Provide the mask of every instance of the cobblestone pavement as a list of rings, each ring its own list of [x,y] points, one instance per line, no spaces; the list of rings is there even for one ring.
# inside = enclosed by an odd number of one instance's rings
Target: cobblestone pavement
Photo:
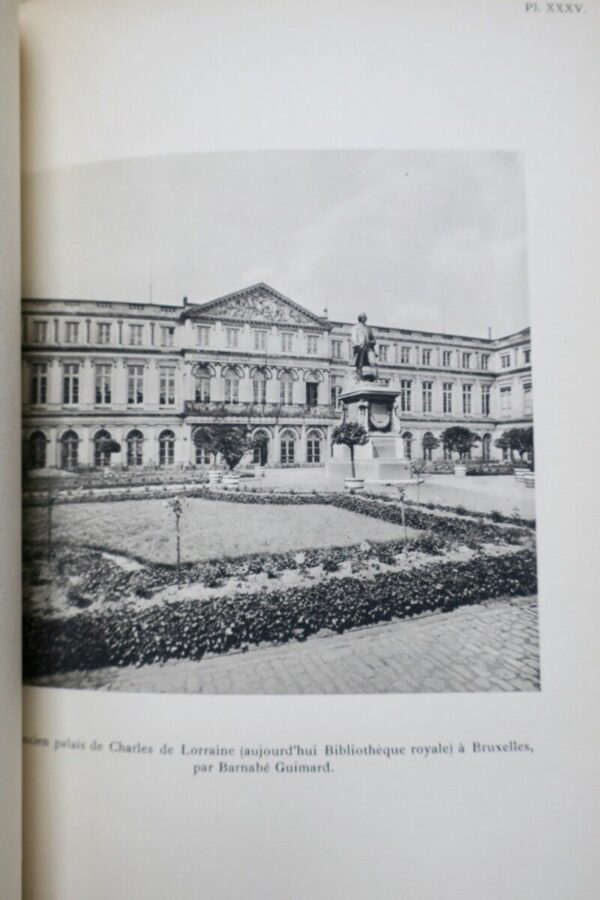
[[[536,597],[488,601],[478,606],[463,607],[450,613],[432,615],[359,629],[340,635],[329,634],[312,637],[305,642],[262,648],[205,659],[199,662],[175,661],[136,668],[110,668],[87,673],[72,673],[45,680],[45,684],[68,687],[144,692],[256,694],[475,692],[500,691],[531,691],[540,689]]]

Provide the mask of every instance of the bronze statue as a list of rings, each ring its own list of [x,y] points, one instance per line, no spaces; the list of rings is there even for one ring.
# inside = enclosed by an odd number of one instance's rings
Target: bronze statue
[[[363,379],[363,367],[376,366],[376,354],[375,350],[376,342],[372,329],[366,325],[367,317],[365,313],[361,313],[358,317],[357,324],[353,326],[351,333],[351,339],[354,355],[354,363],[357,374],[359,378]]]

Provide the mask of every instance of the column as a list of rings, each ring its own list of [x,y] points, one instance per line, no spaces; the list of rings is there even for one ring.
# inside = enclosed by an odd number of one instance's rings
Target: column
[[[215,376],[211,383],[211,400],[218,402],[223,402],[224,395],[223,374],[222,376],[223,368],[223,364],[219,363],[215,363]]]
[[[54,467],[58,468],[60,465],[59,450],[60,448],[57,444],[57,429],[55,425],[46,430],[48,431],[47,457],[46,458],[48,467]]]

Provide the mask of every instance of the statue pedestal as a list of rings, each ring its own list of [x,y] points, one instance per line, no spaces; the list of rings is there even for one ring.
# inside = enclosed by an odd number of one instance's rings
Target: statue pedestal
[[[343,406],[343,421],[356,422],[364,427],[369,437],[368,443],[354,448],[356,475],[366,481],[410,481],[410,462],[404,459],[404,446],[400,433],[400,424],[394,409],[398,391],[389,385],[389,381],[383,379],[351,381],[340,396]],[[350,449],[343,445],[334,445],[333,454],[327,466],[328,474],[346,478],[351,476]]]

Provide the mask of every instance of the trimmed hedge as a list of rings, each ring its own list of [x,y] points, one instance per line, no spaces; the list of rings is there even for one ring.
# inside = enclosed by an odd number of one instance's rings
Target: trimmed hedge
[[[385,573],[367,582],[357,578],[343,578],[312,587],[233,596],[205,602],[183,601],[153,607],[133,617],[128,609],[99,613],[91,612],[68,618],[47,619],[44,615],[25,616],[23,638],[25,679],[31,679],[68,671],[114,666],[141,665],[175,659],[201,660],[206,653],[221,653],[265,642],[283,643],[292,640],[303,640],[323,629],[341,633],[349,629],[431,611],[449,611],[466,604],[474,604],[493,597],[534,594],[537,589],[535,554],[529,550],[492,559],[481,556],[462,564],[440,563],[402,573]]]

